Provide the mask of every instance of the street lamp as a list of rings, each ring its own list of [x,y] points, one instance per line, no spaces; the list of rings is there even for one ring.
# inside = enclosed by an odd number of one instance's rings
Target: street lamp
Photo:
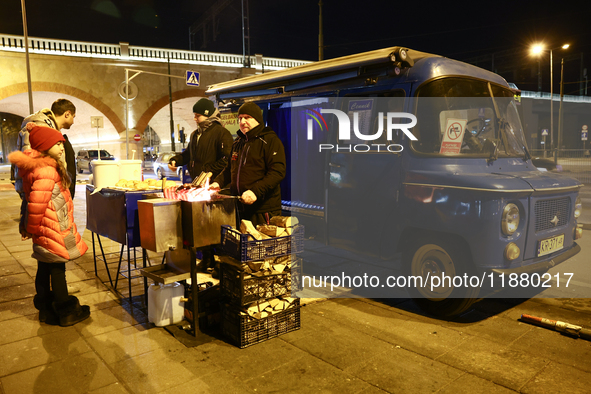
[[[551,151],[554,147],[554,143],[553,136],[554,138],[553,127],[554,124],[553,119],[553,51],[557,49],[567,49],[569,46],[569,44],[565,44],[555,48],[549,49],[550,57],[550,77],[551,103],[551,118],[550,145]],[[530,51],[532,55],[536,56],[540,56],[546,49],[544,44],[536,44],[532,46]],[[562,92],[563,82],[562,71],[561,73],[561,106],[562,104]],[[557,162],[557,155],[554,155],[555,163]],[[559,138],[561,128],[559,123]]]

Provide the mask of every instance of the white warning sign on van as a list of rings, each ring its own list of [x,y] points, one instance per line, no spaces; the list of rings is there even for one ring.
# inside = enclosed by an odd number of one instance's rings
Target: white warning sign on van
[[[466,125],[467,121],[466,119],[455,119],[451,118],[447,119],[447,123],[445,131],[443,135],[440,151],[441,154],[459,154],[461,149],[463,139]]]

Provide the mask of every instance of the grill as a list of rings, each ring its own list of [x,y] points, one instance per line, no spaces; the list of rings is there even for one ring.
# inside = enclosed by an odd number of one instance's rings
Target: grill
[[[536,233],[546,230],[561,227],[567,225],[570,212],[570,198],[566,197],[563,198],[537,201],[535,204],[535,229]],[[557,224],[555,219],[558,219]]]
[[[152,251],[160,252],[183,247],[198,248],[221,243],[221,231],[222,225],[236,225],[235,206],[235,199],[228,196],[216,195],[209,201],[197,201],[193,202],[173,200],[162,198],[150,198],[138,201],[142,247]]]

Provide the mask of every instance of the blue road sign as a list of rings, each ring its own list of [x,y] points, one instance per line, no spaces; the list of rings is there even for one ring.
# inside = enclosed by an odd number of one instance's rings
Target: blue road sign
[[[586,141],[588,138],[588,132],[586,131],[582,131],[581,134],[581,140]]]
[[[199,72],[188,70],[186,72],[186,85],[191,86],[197,86],[197,88],[200,84],[200,76]]]

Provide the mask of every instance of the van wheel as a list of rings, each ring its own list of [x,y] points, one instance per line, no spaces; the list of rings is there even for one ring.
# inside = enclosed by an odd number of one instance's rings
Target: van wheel
[[[158,168],[157,171],[157,175],[158,179],[163,179],[164,177],[163,170],[160,168]]]
[[[77,170],[79,174],[82,174],[83,173],[83,169],[79,167],[78,166]]]
[[[471,286],[468,280],[468,287],[462,286],[455,287],[447,280],[443,281],[442,286],[431,288],[431,284],[439,284],[431,278],[435,277],[442,278],[442,276],[451,278],[460,277],[464,280],[464,274],[468,274],[467,279],[473,274],[473,268],[468,252],[463,250],[456,244],[437,237],[429,237],[413,244],[405,251],[404,260],[407,275],[421,277],[423,281],[423,286],[411,286],[408,290],[415,303],[426,312],[439,317],[451,317],[456,316],[469,309],[472,304],[477,301],[477,296],[480,288]]]

